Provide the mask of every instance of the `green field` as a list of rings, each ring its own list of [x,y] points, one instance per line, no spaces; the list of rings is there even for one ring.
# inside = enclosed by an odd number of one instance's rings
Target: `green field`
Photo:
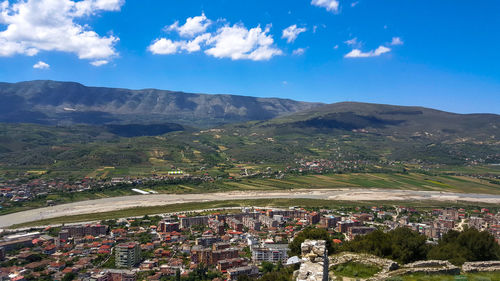
[[[57,224],[80,222],[94,221],[149,215],[173,212],[216,208],[221,209],[231,207],[257,206],[262,207],[289,207],[293,206],[307,208],[320,208],[331,209],[344,207],[346,208],[380,206],[387,206],[402,205],[410,207],[430,209],[448,207],[473,207],[477,208],[484,207],[497,207],[496,205],[488,204],[482,204],[480,205],[462,202],[450,204],[449,202],[435,201],[413,201],[409,202],[403,201],[355,201],[351,202],[347,201],[322,200],[316,199],[252,199],[250,200],[232,200],[205,202],[200,202],[173,204],[163,206],[139,207],[107,212],[67,216],[53,218],[30,222],[11,226],[11,228],[15,228]]]
[[[475,193],[500,194],[500,185],[484,180],[462,176],[440,175],[431,176],[426,174],[414,173],[403,174],[401,173],[352,173],[348,174],[307,175],[303,176],[291,176],[284,179],[248,179],[235,182],[226,182],[223,184],[242,189],[295,189],[305,188],[309,189],[314,188],[343,188],[347,187],[366,188],[401,189],[408,190],[421,190],[466,193]]]
[[[341,264],[329,269],[334,272],[335,276],[349,277],[354,278],[361,278],[365,279],[370,277],[374,275],[379,272],[381,268],[371,265],[353,262],[348,262],[350,263]]]

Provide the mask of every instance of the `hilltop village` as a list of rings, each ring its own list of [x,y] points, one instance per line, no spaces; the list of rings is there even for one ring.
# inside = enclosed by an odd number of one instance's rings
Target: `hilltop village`
[[[295,267],[300,259],[290,246],[297,234],[309,227],[327,230],[332,244],[339,245],[379,229],[387,231],[402,227],[411,229],[426,236],[428,244],[435,244],[438,239],[451,230],[462,230],[467,227],[489,232],[500,244],[500,211],[475,208],[418,209],[403,207],[345,207],[337,209],[306,209],[295,207],[286,209],[250,208],[234,208],[177,213],[102,221],[98,223],[75,224],[34,228],[3,233],[0,242],[0,280],[76,280],[95,281],[122,280],[218,280],[237,280],[240,276],[259,277],[274,266]]]

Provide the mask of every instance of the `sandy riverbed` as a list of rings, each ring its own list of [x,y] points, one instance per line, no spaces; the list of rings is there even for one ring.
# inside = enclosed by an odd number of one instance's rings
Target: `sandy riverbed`
[[[449,201],[451,202],[460,201],[495,204],[500,204],[500,196],[496,195],[478,194],[452,193],[428,191],[417,191],[374,189],[347,189],[340,189],[300,190],[286,191],[246,191],[219,193],[195,194],[165,194],[143,195],[126,196],[84,201],[36,209],[0,216],[0,228],[7,227],[11,225],[16,224],[44,219],[65,216],[112,211],[135,207],[157,206],[181,203],[226,200],[253,199],[280,198],[298,198],[321,199],[352,201],[377,201],[396,200],[400,201],[423,200]]]

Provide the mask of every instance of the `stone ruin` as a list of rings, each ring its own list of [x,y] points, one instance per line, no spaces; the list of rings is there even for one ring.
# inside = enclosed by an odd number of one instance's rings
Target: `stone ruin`
[[[500,271],[500,261],[466,262],[461,268],[454,265],[448,261],[438,260],[429,260],[419,261],[401,266],[394,261],[377,257],[372,255],[344,252],[328,258],[328,253],[325,240],[305,240],[301,245],[301,261],[300,269],[293,273],[295,281],[327,281],[331,279],[329,275],[329,265],[333,266],[350,262],[357,262],[367,264],[375,265],[381,268],[381,271],[366,280],[369,281],[380,281],[385,280],[391,277],[417,273],[428,274],[436,274],[457,275],[461,273],[478,272]]]
[[[328,270],[329,266],[328,251],[326,247],[326,240],[305,240],[301,245],[301,262],[300,269],[295,273],[296,277],[296,281],[328,281]]]
[[[471,272],[487,272],[500,271],[500,261],[482,261],[478,262],[468,262],[464,263],[462,267],[462,271],[466,273]]]
[[[439,274],[452,275],[456,275],[460,274],[460,268],[452,264],[448,261],[438,260],[426,260],[422,261],[419,261],[407,264],[397,271],[393,272],[398,275],[411,274],[415,274],[419,273],[424,274]]]
[[[341,264],[345,264],[350,262],[354,262],[364,264],[372,265],[381,268],[381,271],[366,280],[373,281],[385,280],[389,277],[389,273],[399,268],[398,263],[392,260],[378,257],[373,255],[367,254],[362,254],[346,252],[341,253],[330,257],[330,268]],[[334,276],[330,276],[332,280]]]

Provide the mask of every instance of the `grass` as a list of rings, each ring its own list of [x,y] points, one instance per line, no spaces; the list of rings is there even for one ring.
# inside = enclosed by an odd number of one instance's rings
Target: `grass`
[[[347,262],[349,263],[341,264],[336,266],[332,269],[335,275],[340,276],[356,278],[367,278],[372,276],[379,272],[381,269],[378,267],[371,265],[353,262]]]
[[[313,199],[298,199],[279,198],[275,199],[260,199],[238,200],[227,200],[204,202],[180,203],[161,206],[137,207],[107,212],[85,214],[59,217],[24,223],[11,226],[11,228],[17,228],[59,224],[81,222],[95,221],[158,214],[182,211],[186,211],[217,208],[220,209],[231,207],[257,206],[262,207],[287,207],[296,206],[306,208],[328,208],[330,209],[344,207],[390,206],[397,205],[402,205],[417,208],[442,208],[451,206],[449,202],[433,201],[414,201],[410,202],[404,201],[379,201],[375,202],[367,201],[353,201],[355,202]],[[453,203],[453,207],[478,207],[478,206],[466,203]],[[495,207],[495,205],[482,204],[481,207]]]
[[[431,275],[417,274],[407,275],[395,277],[388,279],[388,281],[500,281],[500,272],[492,272],[488,273],[471,273],[457,276],[449,275]]]

